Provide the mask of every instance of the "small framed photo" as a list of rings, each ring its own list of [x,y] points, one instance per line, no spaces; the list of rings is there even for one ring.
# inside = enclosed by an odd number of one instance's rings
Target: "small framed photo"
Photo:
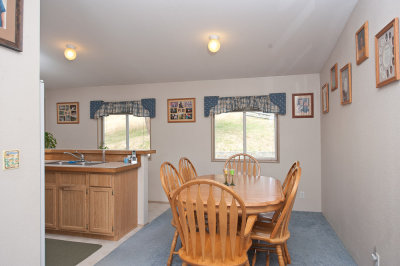
[[[79,124],[79,102],[63,102],[61,103],[57,103],[57,123],[60,124]]]
[[[168,99],[167,101],[167,105],[168,123],[190,122],[194,122],[196,121],[195,110],[195,98],[181,98],[177,99]]]
[[[292,118],[313,118],[314,116],[314,106],[313,93],[300,93],[298,94],[292,94]]]
[[[376,72],[376,87],[378,88],[400,79],[399,58],[399,27],[398,18],[396,18],[387,25],[377,34],[375,36],[375,50]]]
[[[328,113],[329,111],[329,84],[327,83],[323,85],[321,89],[321,94],[322,112],[324,113]]]
[[[0,0],[0,45],[17,51],[22,52],[23,36],[23,0]]]
[[[352,86],[351,67],[351,63],[349,63],[345,65],[345,66],[341,68],[340,73],[340,89],[341,103],[342,105],[349,104],[352,102]]]
[[[338,67],[337,63],[333,65],[330,71],[331,88],[332,91],[337,89],[338,87]]]
[[[369,45],[368,22],[367,20],[360,28],[356,33],[355,35],[356,47],[356,61],[357,65],[361,64],[364,61],[368,58],[369,58]]]

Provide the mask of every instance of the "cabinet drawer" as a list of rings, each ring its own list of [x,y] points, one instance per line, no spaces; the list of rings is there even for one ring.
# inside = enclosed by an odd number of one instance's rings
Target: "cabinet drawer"
[[[86,186],[87,183],[86,178],[86,173],[79,173],[70,172],[72,173],[66,172],[59,172],[61,173],[57,173],[58,181],[59,181],[59,185],[79,185]]]
[[[112,177],[111,175],[103,174],[90,174],[89,179],[89,185],[92,187],[112,187]]]

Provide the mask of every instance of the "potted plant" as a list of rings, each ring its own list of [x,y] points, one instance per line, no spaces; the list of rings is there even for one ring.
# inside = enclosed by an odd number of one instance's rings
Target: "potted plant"
[[[56,148],[57,141],[56,140],[52,133],[46,132],[45,133],[45,148],[47,149]]]

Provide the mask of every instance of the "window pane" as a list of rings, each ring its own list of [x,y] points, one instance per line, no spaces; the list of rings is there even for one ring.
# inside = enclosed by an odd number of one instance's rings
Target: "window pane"
[[[110,149],[126,149],[126,115],[111,115],[104,118],[104,142],[106,146]]]
[[[276,139],[275,132],[276,134],[275,123],[275,115],[258,112],[246,112],[246,147],[247,153],[257,158],[275,158],[276,154],[275,147]]]
[[[243,152],[243,112],[235,112],[233,113],[226,113],[215,115],[215,159],[225,159],[234,154]]]
[[[150,149],[150,118],[148,117],[137,117],[130,115],[129,118],[129,149],[140,150],[146,150]]]

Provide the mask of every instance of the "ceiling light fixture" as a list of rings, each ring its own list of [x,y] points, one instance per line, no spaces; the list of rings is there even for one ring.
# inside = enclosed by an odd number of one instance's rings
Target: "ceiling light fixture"
[[[208,48],[210,52],[215,53],[219,51],[220,47],[219,36],[217,35],[210,35],[209,38],[210,40],[208,44]]]
[[[75,46],[68,44],[67,43],[66,48],[64,52],[64,55],[67,60],[71,61],[75,60],[76,56],[77,56],[76,51],[76,50]]]

